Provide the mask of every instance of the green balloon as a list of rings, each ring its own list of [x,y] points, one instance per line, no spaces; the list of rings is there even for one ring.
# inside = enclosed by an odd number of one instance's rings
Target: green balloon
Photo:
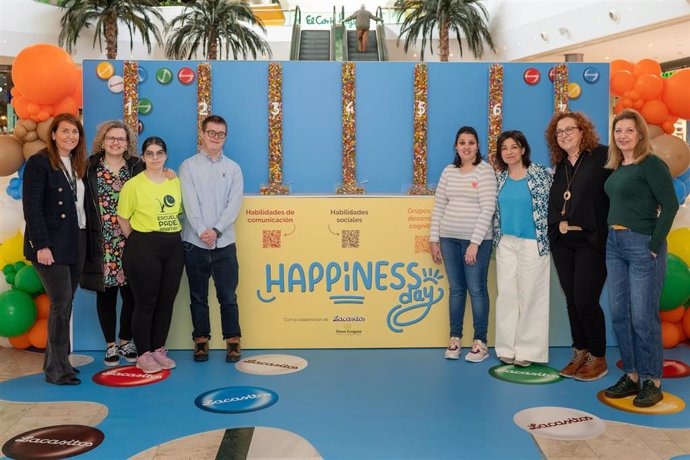
[[[28,294],[18,290],[11,290],[0,293],[0,336],[7,337],[13,337],[21,335],[28,331],[34,323],[37,315],[36,309],[32,297]]]
[[[690,296],[690,270],[685,262],[680,258],[672,254],[668,254],[666,275],[664,281],[660,302],[660,311],[666,311],[671,310],[686,303]]]
[[[43,285],[33,266],[25,266],[18,271],[15,276],[15,287],[20,290],[32,295],[39,293],[43,291]]]

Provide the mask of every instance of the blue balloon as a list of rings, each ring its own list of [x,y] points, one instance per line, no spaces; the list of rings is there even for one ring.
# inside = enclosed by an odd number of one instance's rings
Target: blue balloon
[[[22,197],[22,179],[17,178],[13,178],[9,181],[9,185],[6,189],[7,194],[12,198],[19,201]]]
[[[678,176],[677,175],[677,179],[684,183],[690,180],[690,169],[689,167],[686,171]]]
[[[687,192],[685,184],[677,178],[675,178],[674,180],[673,178],[673,183],[676,195],[680,204],[684,203],[685,199],[687,195]]]
[[[23,175],[25,170],[26,164],[26,162],[25,161],[17,172],[19,178],[22,179],[23,179]]]

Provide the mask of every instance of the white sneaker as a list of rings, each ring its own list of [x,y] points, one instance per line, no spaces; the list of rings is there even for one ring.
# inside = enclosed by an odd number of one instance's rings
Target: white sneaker
[[[460,358],[461,350],[461,345],[459,337],[451,337],[450,340],[449,345],[444,355],[445,359],[454,359],[456,360]]]
[[[465,360],[469,362],[477,363],[485,360],[488,356],[488,349],[486,345],[480,340],[474,340],[473,346],[468,354],[466,355]]]
[[[523,367],[527,367],[531,366],[532,362],[527,360],[517,360],[517,358],[514,362],[515,367],[516,366]]]

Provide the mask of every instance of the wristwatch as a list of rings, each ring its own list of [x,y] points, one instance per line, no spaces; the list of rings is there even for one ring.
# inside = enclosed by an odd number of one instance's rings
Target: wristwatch
[[[211,229],[215,232],[218,239],[222,237],[222,233],[216,228],[214,227]]]

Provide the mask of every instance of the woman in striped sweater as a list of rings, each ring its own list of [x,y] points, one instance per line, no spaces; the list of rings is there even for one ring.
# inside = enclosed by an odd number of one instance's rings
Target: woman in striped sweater
[[[454,145],[456,153],[453,164],[443,170],[436,190],[430,235],[432,258],[439,265],[443,260],[450,287],[449,303],[450,323],[450,342],[445,354],[445,359],[459,359],[461,352],[461,342],[467,290],[469,291],[472,305],[474,333],[472,348],[465,359],[470,362],[481,362],[488,356],[487,337],[489,310],[489,300],[487,286],[487,278],[493,233],[491,225],[496,205],[496,179],[492,168],[483,160],[479,150],[477,133],[474,128],[464,126],[457,131]]]

